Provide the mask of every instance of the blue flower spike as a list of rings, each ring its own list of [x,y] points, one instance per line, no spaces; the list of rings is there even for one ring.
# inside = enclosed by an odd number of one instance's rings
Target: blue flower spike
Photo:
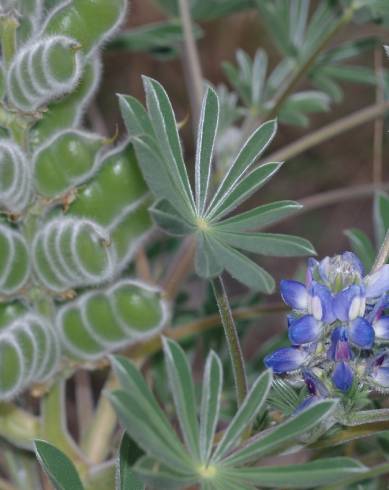
[[[354,386],[361,390],[374,390],[379,389],[389,392],[389,348],[382,351],[382,344],[389,343],[389,263],[373,274],[366,275],[361,262],[357,256],[350,251],[332,257],[326,257],[320,261],[311,258],[308,262],[305,284],[292,280],[281,280],[280,287],[282,299],[292,310],[288,316],[288,335],[292,346],[279,349],[265,357],[265,365],[277,374],[285,376],[292,374],[294,382],[299,376],[305,384],[308,395],[296,409],[296,413],[322,398],[342,396],[350,398],[355,391],[350,389]]]

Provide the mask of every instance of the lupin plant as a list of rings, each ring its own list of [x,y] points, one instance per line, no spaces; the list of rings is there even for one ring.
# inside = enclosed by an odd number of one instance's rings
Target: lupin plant
[[[330,47],[331,38],[348,22],[386,21],[387,6],[378,0],[320,1],[313,9],[309,0],[276,1],[266,0],[157,0],[169,20],[120,32],[129,12],[127,0],[2,0],[0,10],[0,490],[107,490],[198,488],[205,490],[252,490],[256,488],[354,488],[389,472],[384,452],[370,459],[353,447],[343,452],[343,443],[387,430],[389,415],[379,399],[389,392],[389,270],[388,199],[384,191],[375,195],[375,223],[378,254],[362,231],[348,230],[354,251],[316,260],[314,246],[305,238],[265,230],[303,210],[300,203],[285,199],[258,205],[252,201],[283,165],[283,161],[335,132],[332,128],[269,156],[279,125],[310,126],[309,114],[330,110],[332,102],[341,102],[339,79],[382,87],[384,100],[350,122],[335,125],[338,132],[383,115],[389,104],[385,99],[386,71],[379,80],[370,68],[343,63],[379,43],[369,38]],[[183,125],[177,119],[167,90],[152,77],[144,76],[145,106],[133,96],[117,96],[127,134],[111,137],[93,131],[93,116],[84,117],[98,87],[102,70],[102,48],[148,52],[160,59],[173,58],[181,51],[186,64],[196,140],[193,167],[182,142]],[[287,317],[289,344],[265,355],[265,367],[246,362],[234,316],[247,315],[247,308],[232,309],[228,292],[230,276],[249,292],[248,305],[275,291],[276,282],[257,257],[309,257],[305,283],[294,280],[281,280],[280,293],[291,312]],[[207,32],[190,21],[205,22],[248,9],[256,9],[274,39],[283,59],[267,77],[268,56],[261,46],[252,59],[240,49],[237,53],[238,69],[228,62],[223,65],[233,90],[203,81],[194,43]],[[198,309],[183,308],[179,291],[193,264],[195,288],[208,284],[211,292]],[[222,335],[202,339],[203,375],[199,376],[192,364],[197,345],[188,340],[186,353],[177,341],[222,324]],[[161,252],[165,243],[181,246],[163,275],[166,258]],[[313,89],[298,91],[297,86],[304,75]],[[200,318],[205,310],[219,311],[219,316]],[[203,354],[215,339],[221,348]],[[180,324],[186,314],[195,322]],[[75,391],[76,417],[71,394]]]

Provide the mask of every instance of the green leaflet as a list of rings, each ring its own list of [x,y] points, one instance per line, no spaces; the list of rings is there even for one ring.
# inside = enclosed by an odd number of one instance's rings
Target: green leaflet
[[[172,432],[169,422],[166,416],[159,406],[144,380],[142,376],[133,364],[127,358],[117,356],[112,359],[113,367],[124,390],[125,391],[119,393],[125,393],[135,397],[138,401],[139,406],[143,407],[144,413],[148,415],[149,419],[143,423],[148,422],[154,430],[156,434],[164,443],[169,449],[174,458],[183,457],[184,471],[187,472],[190,459],[187,457],[183,447],[174,432]],[[139,439],[133,436],[132,431],[127,428],[128,432],[133,438],[145,451],[149,451],[149,445],[144,446],[141,443],[143,439]]]
[[[178,344],[166,338],[163,338],[163,345],[165,357],[165,364],[171,391],[173,395],[183,437],[188,448],[194,459],[200,458],[199,437],[199,427],[196,410],[197,403],[196,403],[194,387],[191,374],[191,370],[184,352]]]
[[[241,233],[225,231],[214,231],[215,238],[231,246],[251,252],[271,256],[297,256],[314,255],[315,251],[307,240],[302,238],[289,235],[262,233]]]
[[[196,272],[199,276],[204,278],[215,277],[223,272],[223,266],[222,257],[218,255],[215,245],[215,241],[210,233],[204,233],[198,232],[196,238],[196,244],[195,267]]]
[[[72,462],[64,453],[52,445],[44,441],[36,440],[35,443],[35,452],[40,463],[52,482],[55,486],[56,490],[85,490],[78,475],[77,471]]]
[[[221,218],[228,213],[236,208],[240,204],[251,196],[255,192],[261,188],[281,167],[282,163],[274,162],[276,163],[266,163],[256,168],[236,182],[236,185],[230,188],[226,193],[211,209],[207,218],[213,221]]]
[[[236,451],[226,458],[228,465],[246,464],[283,447],[287,443],[318,425],[334,411],[336,404],[332,399],[318,402],[300,413],[288,419],[283,423],[272,429],[250,439],[244,447]]]
[[[227,452],[230,449],[234,446],[244,431],[263,407],[271,387],[272,379],[272,372],[268,370],[258,377],[258,378],[248,393],[246,398],[243,403],[239,408],[236,414],[227,428],[212,457],[212,461],[220,461]]]
[[[147,106],[150,113],[152,124],[157,138],[160,142],[160,149],[172,178],[177,180],[180,184],[180,189],[184,198],[189,206],[193,208],[194,202],[188,176],[183,158],[182,150],[177,129],[176,122],[172,107],[169,99],[164,89],[157,81],[144,77],[144,83],[146,95]]]
[[[262,205],[247,211],[223,220],[214,226],[215,230],[230,232],[238,232],[246,230],[250,230],[259,229],[274,223],[296,212],[302,208],[300,204],[294,201],[280,201]]]
[[[195,185],[196,205],[198,214],[202,215],[206,206],[208,189],[210,181],[213,153],[218,129],[219,109],[219,102],[216,92],[209,87],[203,100],[198,131],[195,164]]]
[[[135,474],[139,476],[140,479],[148,485],[159,490],[168,490],[181,489],[196,483],[197,477],[194,473],[189,474],[181,473],[174,467],[169,467],[161,463],[160,461],[149,456],[145,456],[139,459],[134,468]]]
[[[218,356],[212,350],[207,357],[204,371],[200,419],[200,433],[199,437],[200,447],[200,454],[203,461],[208,461],[212,449],[214,437],[218,420],[220,407],[220,402],[223,383],[223,376],[222,365]]]
[[[236,279],[255,291],[261,291],[269,294],[273,292],[275,287],[275,283],[274,280],[270,274],[254,262],[238,251],[227,245],[226,245],[219,241],[215,240],[213,243],[215,251],[220,259],[221,263],[229,274]]]
[[[119,103],[122,116],[130,137],[132,138],[147,135],[154,137],[154,131],[149,117],[144,107],[136,98],[131,96],[119,95]]]
[[[277,125],[275,120],[263,124],[257,129],[253,133],[247,141],[237,156],[213,197],[208,209],[208,216],[213,217],[215,213],[227,197],[242,179],[246,171],[256,162],[275,136]]]
[[[129,489],[134,490],[145,490],[145,486],[138,479],[135,475],[132,466],[136,461],[140,457],[141,453],[129,436],[125,433],[122,438],[119,451],[119,461],[117,467],[116,490],[125,490]]]
[[[245,468],[229,470],[225,470],[225,475],[235,480],[236,484],[243,480],[266,488],[272,488],[276,487],[287,488],[316,488],[320,485],[333,483],[353,475],[363,474],[368,468],[352,459],[339,457],[339,458],[322,459],[304,464],[297,464],[285,466],[275,466],[267,468],[260,467],[254,468]]]
[[[163,199],[156,202],[150,209],[150,213],[156,224],[173,235],[181,236],[193,233],[196,229],[194,225],[184,219],[166,199]]]

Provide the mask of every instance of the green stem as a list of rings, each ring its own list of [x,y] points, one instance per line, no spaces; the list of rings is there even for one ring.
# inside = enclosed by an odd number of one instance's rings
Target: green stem
[[[375,273],[376,272],[384,265],[385,265],[389,256],[389,230],[387,230],[385,237],[377,256],[371,271],[371,273]]]
[[[218,306],[221,320],[223,325],[227,341],[232,365],[233,373],[237,396],[238,406],[242,404],[247,394],[247,381],[244,363],[243,356],[235,323],[232,314],[227,294],[221,277],[219,276],[216,278],[211,280],[211,283]]]
[[[56,382],[45,396],[41,399],[41,437],[54,445],[65,453],[73,462],[83,477],[87,473],[87,465],[80,451],[69,434],[67,429],[64,409],[66,405],[65,400],[65,381],[61,380]]]

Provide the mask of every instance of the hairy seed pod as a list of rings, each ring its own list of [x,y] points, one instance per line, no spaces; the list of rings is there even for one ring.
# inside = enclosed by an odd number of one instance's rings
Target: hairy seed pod
[[[65,130],[47,141],[43,147],[39,148],[34,157],[34,181],[37,192],[46,197],[51,197],[58,196],[62,194],[86,180],[94,172],[97,162],[96,158],[99,151],[104,144],[104,140],[98,135],[77,130]]]
[[[28,44],[19,50],[12,63],[7,75],[7,93],[10,103],[19,109],[26,112],[32,112],[42,107],[49,102],[74,90],[82,75],[83,61],[79,46],[75,40],[64,36],[51,36]]]
[[[59,343],[50,324],[42,316],[30,313],[15,317],[11,323],[3,324],[0,330],[0,400],[8,400],[27,388],[33,383],[42,383],[51,377],[57,368],[61,353]]]
[[[16,144],[9,140],[4,140],[0,142],[0,206],[5,208],[10,212],[16,214],[20,213],[27,205],[31,198],[32,179],[30,165],[21,149]]]
[[[69,208],[69,214],[94,220],[109,230],[118,258],[117,266],[119,270],[131,257],[135,252],[139,244],[146,237],[152,226],[148,210],[150,200],[147,187],[140,172],[133,148],[131,144],[126,143],[105,155],[99,165],[99,170],[92,180],[81,189],[76,199]]]
[[[110,245],[110,238],[106,230],[94,222],[87,220],[67,218],[59,218],[45,225],[35,237],[32,248],[32,257],[34,268],[39,279],[45,287],[56,292],[63,292],[72,288],[98,284],[108,280],[112,275],[115,264],[115,251]]]
[[[5,225],[0,225],[0,294],[10,295],[14,294],[24,286],[29,276],[30,270],[27,244],[23,236],[17,231]]]
[[[108,37],[114,32],[124,18],[127,3],[126,0],[85,0],[68,0],[61,3],[51,14],[47,19],[43,27],[43,32],[45,35],[52,34],[62,34],[74,38],[81,44],[83,52],[87,54],[93,49],[97,49],[104,41]]]
[[[50,103],[46,112],[42,114],[42,118],[31,128],[30,135],[30,143],[33,149],[36,149],[43,144],[48,139],[60,131],[72,127],[78,126],[86,108],[90,102],[96,90],[100,80],[101,74],[101,61],[99,57],[93,57],[86,62],[81,80],[75,90],[61,99]]]
[[[96,291],[83,295],[76,301],[65,306],[60,309],[56,320],[56,324],[62,344],[70,356],[84,360],[95,360],[114,350],[130,345],[135,341],[144,340],[159,331],[167,321],[169,313],[167,303],[162,299],[160,290],[138,281],[126,279],[106,290]]]

